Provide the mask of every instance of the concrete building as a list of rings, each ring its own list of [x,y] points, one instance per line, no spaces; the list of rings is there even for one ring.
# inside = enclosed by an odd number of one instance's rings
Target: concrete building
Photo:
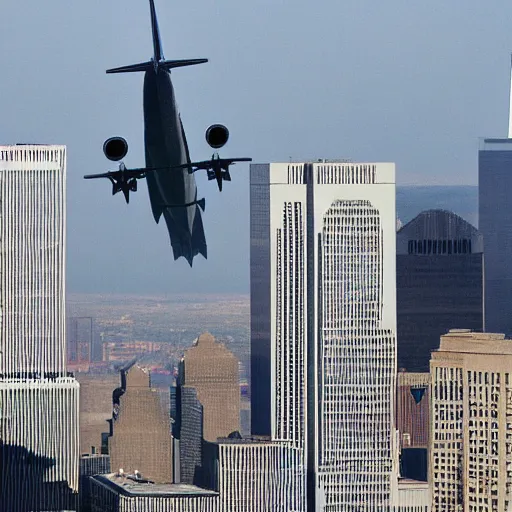
[[[111,473],[110,464],[110,459],[109,455],[83,455],[80,459],[80,487],[79,494],[80,512],[91,512],[91,485],[90,478],[95,475],[102,474],[107,474]]]
[[[198,338],[193,347],[186,350],[180,365],[179,383],[181,387],[195,388],[197,397],[203,408],[203,438],[207,441],[214,442],[220,437],[226,437],[233,432],[240,430],[240,396],[238,359],[223,344],[216,342],[214,337],[208,333],[203,333]]]
[[[106,453],[108,449],[108,438],[110,431],[110,426],[109,422],[112,418],[112,411],[113,409],[112,398],[114,390],[119,387],[119,374],[108,374],[76,373],[76,379],[80,385],[80,453],[83,455],[87,454],[92,455]]]
[[[253,434],[268,435],[275,441],[284,441],[303,451],[307,470],[307,510],[341,511],[363,507],[372,510],[389,508],[396,492],[397,461],[394,455],[394,432],[396,365],[395,222],[394,163],[312,163],[251,164],[251,397]]]
[[[512,163],[512,139],[483,139],[480,143],[478,158],[479,171],[478,178],[479,202],[479,229],[483,236],[484,242],[485,264],[485,286],[484,327],[487,332],[501,332],[512,336],[512,316],[510,312],[512,308],[512,269],[509,263],[509,255],[512,245],[512,206],[509,199],[512,188],[512,173],[510,172]]]
[[[150,373],[135,364],[126,369],[121,371],[121,386],[114,395],[114,410],[111,435],[109,439],[109,453],[111,461],[111,467],[115,470],[122,468],[128,474],[138,471],[151,480],[160,483],[169,483],[173,481],[172,470],[172,450],[170,416],[162,408],[158,392],[150,388]]]
[[[178,484],[148,483],[142,474],[140,479],[126,473],[121,475],[119,472],[106,475],[97,475],[91,479],[91,512],[130,512],[134,511],[141,512],[221,512],[218,507],[218,493],[187,484]]]
[[[428,458],[430,419],[430,373],[415,373],[399,372],[397,382],[396,428],[399,436],[400,460],[400,476],[405,479],[423,482],[427,482],[428,472]]]
[[[440,336],[452,328],[462,327],[481,332],[483,328],[483,242],[481,234],[470,224],[452,212],[441,210],[428,210],[420,214],[400,229],[397,234],[397,350],[398,368],[404,368],[410,372],[428,372],[431,351],[437,349]]]
[[[303,452],[289,443],[283,442],[273,442],[261,439],[221,439],[219,443],[219,510],[229,512],[251,512],[255,511],[264,512],[298,512],[305,511],[304,467]]]
[[[0,147],[0,315],[2,320],[0,324],[0,502],[2,511],[27,510],[76,510],[79,472],[78,417],[79,384],[66,373],[65,298],[66,152],[65,146],[17,145]]]
[[[399,372],[397,380],[397,397],[396,420],[396,427],[400,434],[400,448],[428,448],[429,436],[430,388],[430,373],[417,373]]]
[[[399,505],[392,508],[392,512],[430,512],[430,490],[428,482],[420,482],[408,479],[399,479],[398,484],[398,499]]]
[[[432,381],[432,420],[430,466],[430,479],[432,491],[432,512],[444,512],[449,510],[469,512],[508,512],[512,507],[512,341],[505,339],[503,334],[475,333],[465,330],[453,330],[441,337],[439,349],[432,353],[431,367]]]
[[[287,444],[260,439],[220,439],[218,444],[211,444],[216,453],[212,466],[218,484],[215,491],[189,484],[160,484],[144,482],[127,473],[96,476],[91,479],[91,512],[130,512],[134,510],[142,512],[299,512],[305,511],[304,489],[301,485],[303,470],[302,451]]]

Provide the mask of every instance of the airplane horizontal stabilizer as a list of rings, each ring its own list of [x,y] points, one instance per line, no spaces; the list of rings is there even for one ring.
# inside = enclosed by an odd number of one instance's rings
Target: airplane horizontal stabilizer
[[[203,212],[205,211],[205,198],[201,198],[203,199],[197,200],[197,203]]]
[[[200,64],[208,62],[208,59],[203,58],[201,59],[195,59],[173,60],[164,60],[158,62],[158,67],[169,70],[175,68],[188,66]]]
[[[139,72],[146,71],[149,69],[153,69],[153,62],[151,61],[141,63],[115,68],[110,69],[106,71],[107,74],[120,73]]]

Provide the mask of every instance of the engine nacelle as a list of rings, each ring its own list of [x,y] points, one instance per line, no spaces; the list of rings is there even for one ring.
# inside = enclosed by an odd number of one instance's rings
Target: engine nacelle
[[[128,144],[126,140],[122,137],[111,137],[104,142],[103,147],[103,151],[107,159],[114,161],[118,161],[122,159],[126,156],[128,149]]]
[[[218,124],[214,124],[209,127],[206,131],[205,136],[207,142],[213,149],[218,149],[224,146],[227,142],[229,138],[229,133],[228,129],[224,125]]]

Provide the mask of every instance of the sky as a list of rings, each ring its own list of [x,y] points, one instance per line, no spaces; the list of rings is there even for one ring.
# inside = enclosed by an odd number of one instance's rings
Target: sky
[[[193,159],[201,160],[212,156],[203,136],[208,125],[219,122],[228,125],[231,140],[221,151],[222,156],[252,156],[255,162],[347,158],[357,161],[396,161],[398,185],[476,185],[478,137],[507,137],[512,38],[512,2],[451,1],[299,0],[189,0],[155,0],[166,59],[209,58],[209,63],[171,72],[175,91]],[[120,195],[112,197],[109,182],[83,181],[83,175],[116,168],[102,154],[103,140],[117,134],[128,139],[127,167],[144,166],[142,107],[143,74],[105,75],[105,69],[148,60],[152,53],[148,0],[44,0],[3,0],[0,21],[0,145],[20,142],[65,144],[68,149],[68,192],[67,287],[69,292],[124,293],[248,292],[249,282],[249,188],[248,165],[238,163],[222,193],[202,175],[197,177],[199,196],[206,197],[205,228],[209,253],[208,260],[197,257],[191,270],[184,259],[174,261],[165,226],[154,223],[144,182],[127,207]]]

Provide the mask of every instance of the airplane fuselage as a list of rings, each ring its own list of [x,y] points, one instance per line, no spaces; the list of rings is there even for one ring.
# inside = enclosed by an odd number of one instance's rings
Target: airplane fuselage
[[[182,126],[176,103],[174,90],[169,72],[164,69],[158,69],[157,73],[153,69],[145,71],[144,84],[144,117],[145,139],[146,167],[165,168],[153,173],[148,173],[147,178],[153,212],[155,220],[159,220],[161,213],[166,211],[177,221],[181,228],[192,231],[195,212],[195,206],[181,208],[177,207],[170,208],[165,206],[191,203],[196,200],[197,192],[194,174],[189,173],[189,169],[171,169],[172,167],[190,163],[190,158],[186,139]]]

